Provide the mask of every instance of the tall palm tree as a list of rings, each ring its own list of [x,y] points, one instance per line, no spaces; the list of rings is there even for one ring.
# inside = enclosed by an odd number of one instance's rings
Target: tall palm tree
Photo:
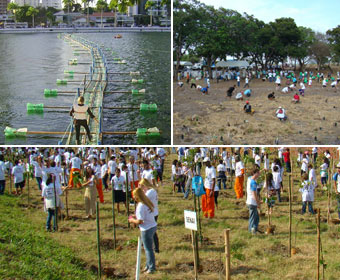
[[[69,13],[70,15],[70,10],[73,6],[75,4],[75,0],[62,0],[63,4],[64,4],[64,8],[67,8],[68,14],[68,25],[70,22],[70,18]]]
[[[115,17],[114,26],[117,27],[117,14],[119,3],[121,1],[117,0],[111,0],[109,4],[109,8],[110,10],[114,10],[115,12]]]
[[[8,4],[7,9],[9,12],[10,10],[13,15],[14,13],[14,19],[16,23],[16,14],[15,16],[16,10],[18,10],[20,8],[19,5],[13,2],[12,2]]]
[[[128,12],[128,7],[132,6],[141,2],[141,0],[111,0],[109,8],[112,10],[115,10],[115,26],[117,26],[117,10],[118,12],[123,14]]]
[[[36,16],[39,12],[39,10],[33,7],[29,7],[26,13],[27,16],[32,16],[32,26],[34,29],[34,20],[35,14]]]
[[[156,2],[152,1],[153,0],[148,0],[145,5],[145,9],[148,10],[149,10],[150,14],[150,26],[152,26],[152,15],[153,13],[152,8],[156,6]]]
[[[81,0],[81,1],[84,5],[84,11],[87,10],[87,25],[89,25],[89,6],[90,2],[93,2],[93,0]]]
[[[106,1],[104,0],[98,0],[97,3],[96,7],[98,11],[99,9],[101,13],[101,28],[103,28],[103,12],[106,8],[107,10],[108,5]]]

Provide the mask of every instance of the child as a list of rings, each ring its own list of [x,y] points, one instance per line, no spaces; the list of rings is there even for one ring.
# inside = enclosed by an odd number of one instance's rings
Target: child
[[[308,180],[308,176],[309,175],[305,174],[303,176],[302,188],[299,189],[299,190],[302,194],[302,203],[303,201],[302,208],[302,214],[305,214],[306,212],[306,207],[308,203],[308,205],[309,213],[314,214],[313,206],[314,196],[314,188],[315,188],[312,183]]]
[[[317,187],[317,183],[316,174],[315,170],[312,164],[310,164],[308,165],[309,173],[309,181],[314,185],[312,186]]]
[[[117,205],[118,214],[120,211],[119,203],[122,202],[126,203],[126,198],[124,194],[123,189],[125,186],[125,177],[121,175],[121,170],[118,168],[116,168],[115,175],[111,180],[112,187],[114,188],[115,202]]]
[[[14,177],[15,190],[17,195],[22,194],[22,191],[25,185],[24,174],[24,169],[22,165],[21,164],[20,165],[18,160],[15,160],[15,165],[13,169],[12,170],[12,174]]]
[[[267,193],[267,202],[269,210],[269,213],[267,214],[271,214],[272,213],[272,209],[274,205],[275,200],[271,198],[277,193],[274,186],[275,184],[273,180],[273,174],[271,173],[267,173],[266,176],[265,184],[264,185],[264,189],[266,189]]]
[[[327,183],[328,179],[328,171],[327,173],[328,165],[328,159],[326,158],[325,157],[324,162],[320,167],[321,183],[324,188]]]
[[[225,188],[226,190],[226,179],[227,181],[226,172],[227,170],[225,164],[224,166],[223,160],[219,160],[219,165],[217,167],[218,176],[217,179],[217,184],[219,191],[221,188],[221,181],[223,185],[224,190]],[[217,206],[217,198],[215,201],[215,202]],[[216,193],[216,189],[215,187],[215,191]]]
[[[309,161],[308,162],[307,155],[305,154],[303,154],[302,162],[301,167],[301,176],[306,173],[307,173],[308,169],[308,165]]]
[[[43,183],[44,185],[42,193],[42,197],[44,198],[44,211],[49,213],[48,214],[46,222],[46,229],[47,231],[51,231],[51,221],[52,219],[55,215],[55,206],[56,208],[55,202],[56,202],[58,208],[60,199],[59,197],[62,193],[62,190],[59,188],[55,188],[53,182],[52,174],[48,174],[48,177],[46,183]],[[53,230],[55,231],[57,230],[56,225],[56,219],[54,219],[53,222]]]

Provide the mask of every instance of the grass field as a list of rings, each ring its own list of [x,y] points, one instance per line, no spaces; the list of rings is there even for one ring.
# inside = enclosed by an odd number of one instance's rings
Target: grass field
[[[301,196],[298,192],[300,169],[294,166],[293,207],[293,233],[292,246],[297,248],[297,253],[290,258],[288,254],[288,201],[287,197],[288,175],[284,179],[283,202],[275,206],[271,223],[276,226],[274,235],[261,234],[253,236],[247,232],[248,218],[248,211],[244,200],[236,201],[233,189],[220,191],[219,204],[215,219],[210,220],[202,219],[203,242],[199,244],[200,263],[203,267],[198,279],[224,279],[224,229],[230,228],[232,279],[316,279],[316,258],[317,240],[315,216],[300,214],[301,206]],[[8,196],[0,197],[1,220],[0,225],[0,279],[89,279],[96,278],[97,266],[96,220],[86,220],[83,201],[83,190],[69,191],[70,219],[59,222],[59,231],[55,233],[45,233],[44,226],[46,215],[42,209],[42,203],[35,182],[31,181],[31,206],[28,210],[26,193],[19,198]],[[183,200],[182,194],[173,194],[170,178],[172,161],[177,155],[169,155],[166,160],[164,185],[159,188],[159,216],[158,233],[160,241],[160,253],[156,254],[157,272],[147,277],[143,275],[141,279],[193,279],[193,256],[189,230],[184,228],[183,213],[184,209],[193,210],[193,199]],[[117,234],[117,249],[113,251],[113,241],[111,192],[104,192],[106,203],[100,206],[101,239],[103,278],[114,279],[134,279],[135,269],[137,241],[139,230],[127,227],[127,216],[122,205],[120,215],[116,211]],[[340,230],[339,225],[326,225],[327,195],[319,189],[316,191],[314,208],[321,208],[321,229],[322,251],[327,266],[324,279],[340,279],[340,258],[339,253]],[[260,230],[265,231],[267,223],[267,216],[260,216]],[[336,219],[335,204],[333,200],[332,209],[332,217]],[[145,262],[144,251],[142,257],[142,266]]]

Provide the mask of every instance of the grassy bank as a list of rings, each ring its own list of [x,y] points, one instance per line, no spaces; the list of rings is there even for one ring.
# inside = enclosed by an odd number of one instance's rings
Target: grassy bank
[[[6,195],[0,197],[0,211],[1,215],[0,230],[0,279],[63,279],[94,279],[94,275],[85,269],[86,264],[82,261],[68,248],[58,243],[50,237],[51,233],[46,233],[41,223],[32,223],[29,217],[31,212],[36,210],[34,208],[24,211],[21,202],[22,199]]]

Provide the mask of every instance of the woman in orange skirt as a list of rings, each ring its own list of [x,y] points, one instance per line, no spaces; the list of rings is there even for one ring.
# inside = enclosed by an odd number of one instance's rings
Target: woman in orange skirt
[[[243,193],[244,175],[244,166],[240,158],[240,156],[236,156],[235,161],[236,161],[235,174],[236,177],[235,182],[234,188],[236,195],[237,199],[243,198],[244,193]]]

